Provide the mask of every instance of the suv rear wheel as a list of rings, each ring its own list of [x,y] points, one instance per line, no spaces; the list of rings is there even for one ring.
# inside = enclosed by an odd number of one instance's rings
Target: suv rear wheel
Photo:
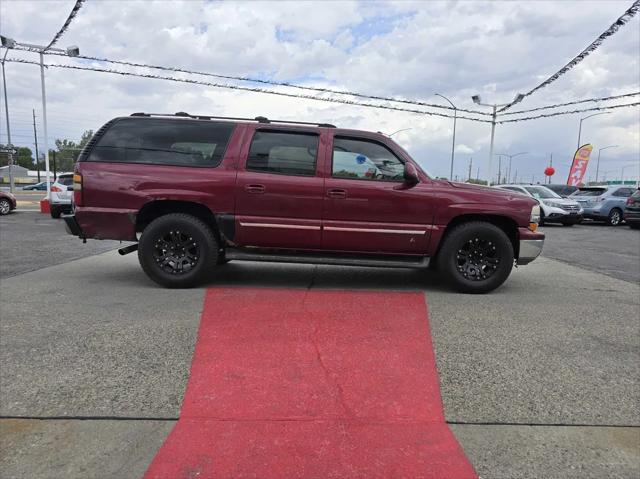
[[[218,244],[210,227],[196,217],[181,213],[172,213],[160,217],[152,221],[144,230],[139,243],[138,256],[141,265],[146,274],[155,282],[165,287],[174,288],[185,288],[194,286],[202,282],[216,264],[218,257]]]
[[[485,293],[493,290],[502,284],[508,277],[512,269],[514,261],[513,245],[503,230],[490,223],[476,221],[460,224],[449,232],[443,240],[442,247],[438,254],[438,268],[450,283],[459,291],[467,293]]]
[[[611,226],[618,226],[622,221],[622,211],[618,208],[613,208],[610,212],[607,219],[607,224]]]

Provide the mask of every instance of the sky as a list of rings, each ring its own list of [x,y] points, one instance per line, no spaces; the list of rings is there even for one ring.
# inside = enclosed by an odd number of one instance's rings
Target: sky
[[[518,93],[530,90],[569,61],[605,30],[631,5],[632,1],[446,1],[396,2],[300,1],[260,2],[238,1],[87,1],[56,47],[78,46],[83,55],[271,80],[446,104],[435,92],[448,97],[458,108],[477,109],[470,97],[479,93],[485,103],[508,103]],[[109,119],[139,111],[166,113],[184,111],[195,114],[254,117],[260,115],[275,119],[326,122],[342,127],[396,133],[393,137],[432,175],[449,177],[453,119],[178,83],[91,72],[48,68],[46,74],[49,146],[58,138],[78,140],[85,129],[97,129]],[[526,98],[516,109],[525,109],[565,102],[640,91],[640,23],[637,15],[583,62],[549,86]],[[543,171],[552,157],[557,172],[552,181],[564,183],[577,142],[579,120],[590,112],[496,126],[495,154],[527,153],[512,159],[512,173],[521,181],[543,181]],[[600,179],[637,178],[640,174],[640,108],[623,108],[583,121],[582,142],[594,144],[594,161],[600,148],[618,145],[601,151]],[[75,2],[71,0],[1,0],[0,5],[0,33],[21,42],[46,45],[63,24]],[[35,108],[39,147],[44,143],[39,67],[7,62],[6,71],[12,143],[34,149],[32,112]],[[457,120],[454,176],[465,180],[472,160],[472,177],[485,178],[488,171],[490,124]],[[44,61],[104,67],[101,63],[47,56]],[[8,141],[3,100],[0,124],[0,144]],[[7,57],[37,60],[37,54],[13,51]],[[595,160],[585,174],[595,180]],[[140,68],[110,66],[117,69],[148,73]],[[494,178],[499,164],[496,156],[493,165]],[[282,86],[274,90],[299,92]],[[637,96],[617,103],[638,101]],[[242,84],[227,79],[215,82]]]

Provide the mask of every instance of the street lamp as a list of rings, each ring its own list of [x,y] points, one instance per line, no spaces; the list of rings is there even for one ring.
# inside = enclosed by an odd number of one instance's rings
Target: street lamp
[[[456,133],[457,111],[457,107],[445,96],[438,93],[434,94],[444,99],[453,107],[454,111],[453,133],[452,144],[451,156],[450,173],[449,179],[453,182],[454,159],[455,141]]]
[[[388,135],[390,137],[391,137],[396,134],[400,132],[411,130],[413,128],[403,128],[405,129],[401,129],[394,132]]]
[[[635,163],[633,164],[629,164],[621,168],[621,184],[624,184],[624,170],[629,167],[633,167],[637,165]]]
[[[492,163],[494,144],[495,129],[497,114],[496,112],[498,107],[509,105],[509,103],[505,104],[490,104],[482,103],[479,95],[473,95],[472,98],[473,102],[479,105],[484,106],[488,106],[492,108],[491,134],[490,147],[488,171],[488,186],[491,186]],[[520,102],[524,98],[524,94],[518,93],[515,98],[513,102],[514,103]]]
[[[579,127],[578,140],[577,149],[579,149],[581,145],[580,142],[581,138],[581,134],[582,122],[587,119],[595,116],[612,113],[610,112],[600,112],[602,113],[597,113],[590,115],[587,116],[581,119],[580,120]]]
[[[525,154],[528,154],[528,152],[518,152],[520,153],[512,154],[513,155],[505,154],[501,154],[501,156],[505,156],[509,158],[508,173],[507,178],[510,183],[511,173],[512,158]]]
[[[17,46],[37,51],[39,54],[40,59],[41,81],[42,99],[43,119],[44,137],[45,157],[46,179],[47,194],[46,197],[48,201],[50,198],[50,176],[49,159],[48,136],[45,81],[44,70],[44,53],[48,51],[52,51],[65,54],[70,57],[78,57],[80,53],[78,46],[70,46],[65,49],[61,49],[48,46],[37,45],[17,42],[13,39],[4,36],[0,36],[0,42],[4,48],[11,49]],[[3,76],[4,74],[4,64],[3,66]],[[6,87],[5,94],[6,96]]]
[[[599,149],[598,154],[596,168],[596,176],[595,180],[597,184],[598,181],[599,167],[600,159],[600,155],[601,151],[607,149],[617,147],[620,145],[610,145]]]

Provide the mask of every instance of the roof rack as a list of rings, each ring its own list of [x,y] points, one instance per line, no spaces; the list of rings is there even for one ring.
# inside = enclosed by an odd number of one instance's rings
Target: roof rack
[[[306,125],[328,128],[336,128],[336,126],[328,123],[302,122],[300,121],[275,120],[271,120],[263,116],[258,116],[254,118],[231,117],[219,116],[194,115],[184,112],[177,112],[173,114],[147,113],[141,112],[131,113],[130,116],[143,117],[181,117],[202,120],[223,120],[246,121],[255,121],[259,123],[266,124],[276,123],[283,124]]]

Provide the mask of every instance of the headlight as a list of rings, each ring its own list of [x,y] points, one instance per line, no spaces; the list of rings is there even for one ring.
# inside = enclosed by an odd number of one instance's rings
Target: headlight
[[[544,204],[551,207],[561,208],[561,204],[557,202],[553,201],[544,201]]]
[[[540,206],[535,204],[532,208],[530,216],[529,226],[528,228],[532,231],[536,231],[538,224],[540,220]]]

